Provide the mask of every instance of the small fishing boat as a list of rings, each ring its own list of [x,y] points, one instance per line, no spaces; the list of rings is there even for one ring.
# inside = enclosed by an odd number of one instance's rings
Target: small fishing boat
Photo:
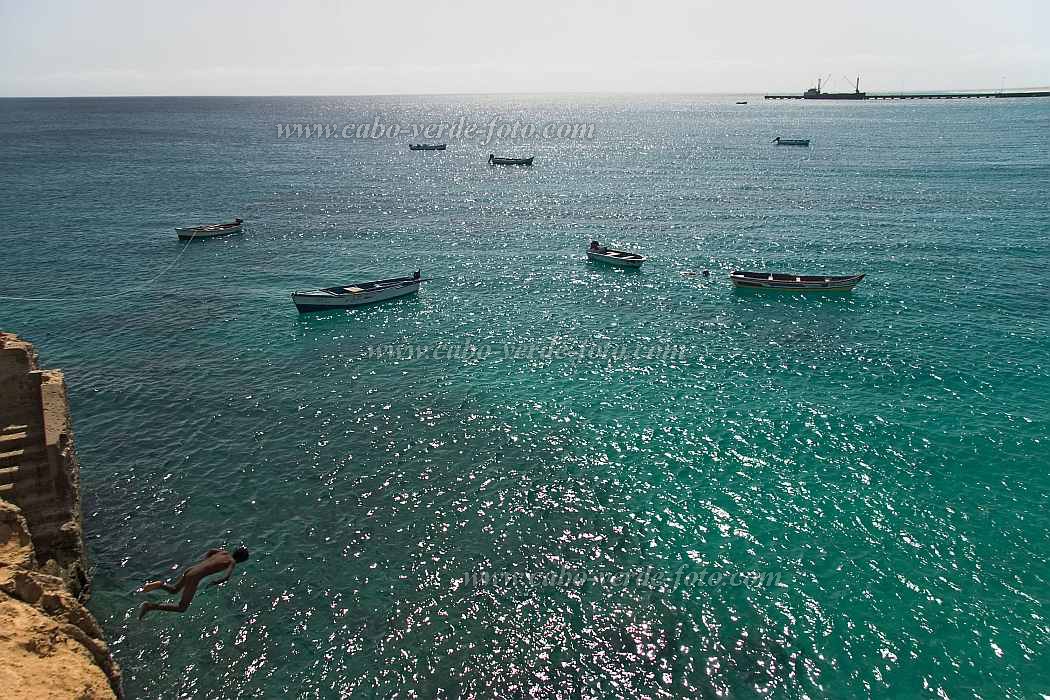
[[[746,105],[749,103],[746,101],[737,101],[736,104],[739,105]]]
[[[785,139],[778,136],[773,142],[774,144],[782,146],[804,146],[808,147],[810,144],[810,139]]]
[[[513,158],[497,157],[493,154],[490,154],[488,161],[489,165],[519,165],[530,166],[533,164],[534,156],[526,158]]]
[[[603,246],[597,241],[591,241],[590,245],[586,251],[588,260],[612,265],[620,267],[638,269],[648,258],[638,253],[614,249]]]
[[[445,151],[447,144],[408,144],[411,151]]]
[[[200,225],[192,227],[176,227],[175,230],[180,240],[189,240],[197,238],[209,238],[233,234],[241,232],[242,228],[243,220],[237,217],[233,222],[213,224]]]
[[[841,292],[851,291],[865,276],[864,274],[831,276],[811,275],[801,275],[761,272],[733,271],[729,274],[733,285],[738,288],[747,288],[798,291]]]
[[[412,276],[365,282],[308,291],[293,292],[291,296],[294,304],[300,312],[353,307],[387,300],[417,292],[421,283],[428,280],[420,277],[420,272],[416,271]]]

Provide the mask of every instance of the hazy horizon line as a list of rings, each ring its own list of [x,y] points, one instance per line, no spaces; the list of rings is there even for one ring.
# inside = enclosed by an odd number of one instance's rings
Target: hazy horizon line
[[[143,98],[323,98],[346,97],[466,97],[489,96],[570,96],[577,95],[600,96],[641,96],[650,95],[717,96],[753,96],[797,94],[791,90],[754,92],[744,91],[713,91],[709,92],[693,91],[658,91],[636,90],[612,91],[562,91],[527,92],[517,91],[473,92],[389,93],[286,93],[264,94],[76,94],[64,95],[0,95],[0,99],[120,99]],[[1044,85],[979,87],[961,88],[915,88],[890,92],[876,91],[868,94],[902,94],[932,92],[951,93],[1013,91],[1041,91],[1050,90],[1050,83]],[[803,91],[796,91],[800,96]]]

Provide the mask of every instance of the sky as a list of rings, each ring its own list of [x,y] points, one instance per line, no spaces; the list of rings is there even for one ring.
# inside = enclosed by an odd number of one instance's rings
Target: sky
[[[0,0],[0,96],[235,95],[306,95],[601,92],[606,93],[727,93],[800,92],[824,76],[832,90],[848,90],[858,74],[867,91],[986,89],[1050,86],[1050,0],[800,0],[782,4],[747,0],[556,1],[440,0],[295,1],[101,0],[95,2]]]

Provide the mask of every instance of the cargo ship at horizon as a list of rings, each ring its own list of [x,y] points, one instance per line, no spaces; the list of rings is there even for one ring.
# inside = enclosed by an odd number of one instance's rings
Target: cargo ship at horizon
[[[823,99],[846,100],[862,100],[867,99],[867,93],[859,91],[859,75],[856,80],[855,89],[853,92],[838,93],[826,93],[822,91],[822,79],[818,77],[817,86],[810,88],[804,92],[801,99]]]

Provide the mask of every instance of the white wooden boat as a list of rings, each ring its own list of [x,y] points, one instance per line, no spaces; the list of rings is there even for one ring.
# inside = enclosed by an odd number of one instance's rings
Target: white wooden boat
[[[187,240],[203,238],[209,238],[240,233],[242,229],[243,220],[237,217],[233,222],[214,224],[199,225],[192,227],[176,227],[175,230],[180,240]]]
[[[865,276],[864,274],[825,276],[819,275],[802,275],[762,272],[733,271],[729,274],[734,287],[745,288],[796,291],[842,292],[851,291]]]
[[[292,299],[298,310],[303,312],[352,307],[379,302],[414,293],[418,291],[421,283],[427,280],[420,277],[420,272],[416,271],[412,276],[365,282],[354,283],[347,285],[314,290],[292,292]]]
[[[592,241],[587,251],[588,260],[612,265],[620,267],[638,269],[647,259],[646,257],[638,253],[610,248],[600,245],[598,241]]]
[[[810,144],[810,139],[785,139],[779,136],[772,142],[779,146],[803,146],[808,147]]]

